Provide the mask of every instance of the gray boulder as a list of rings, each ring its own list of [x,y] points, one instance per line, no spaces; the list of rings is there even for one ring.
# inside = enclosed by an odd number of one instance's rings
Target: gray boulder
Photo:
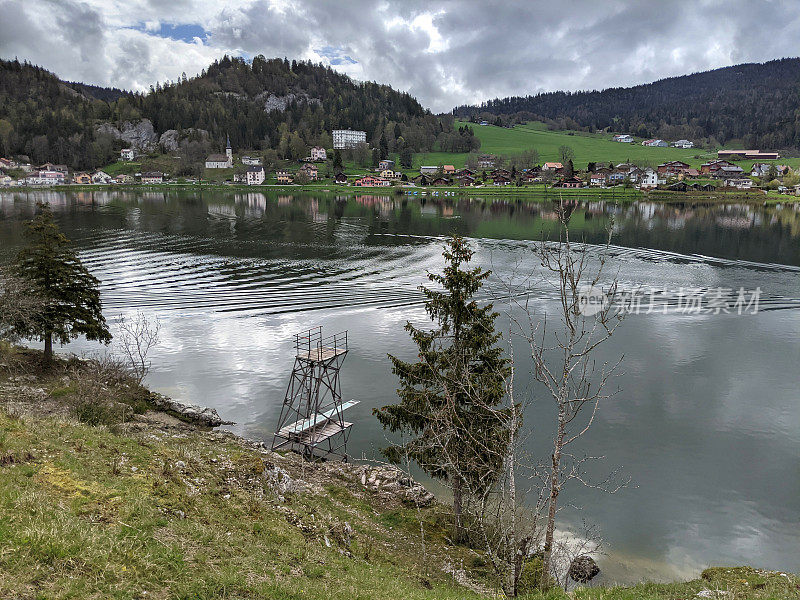
[[[568,572],[569,577],[574,581],[578,583],[587,583],[597,575],[600,571],[600,570],[594,559],[587,555],[580,555],[574,559],[570,565]]]
[[[154,393],[151,396],[150,400],[154,407],[173,414],[182,420],[197,425],[208,427],[217,427],[221,425],[229,425],[234,423],[230,421],[226,421],[221,418],[215,409],[189,404],[184,404],[173,400],[163,395]]]

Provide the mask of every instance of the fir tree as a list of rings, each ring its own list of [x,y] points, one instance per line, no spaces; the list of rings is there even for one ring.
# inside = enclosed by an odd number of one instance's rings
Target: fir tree
[[[88,339],[107,343],[112,340],[102,313],[97,279],[89,273],[69,245],[69,241],[59,230],[48,204],[38,203],[38,215],[26,225],[25,237],[28,245],[19,253],[13,270],[17,276],[32,283],[44,305],[34,321],[17,333],[20,337],[38,339],[45,342],[45,359],[49,362],[52,358],[53,338],[63,345],[82,334]]]
[[[390,354],[394,372],[400,379],[399,402],[373,411],[385,429],[403,434],[404,443],[384,449],[383,454],[396,465],[408,458],[415,461],[430,476],[449,482],[453,490],[456,541],[464,541],[462,514],[465,491],[479,493],[493,484],[502,466],[505,445],[509,439],[503,424],[508,414],[499,407],[505,395],[505,381],[510,373],[509,362],[497,344],[500,336],[494,329],[495,313],[491,304],[479,308],[473,297],[491,273],[478,268],[466,270],[461,267],[471,260],[472,252],[466,241],[458,237],[451,237],[443,253],[447,263],[442,274],[428,274],[429,279],[442,290],[420,287],[426,297],[426,311],[437,326],[428,332],[409,323],[405,326],[418,348],[418,362],[406,362]]]

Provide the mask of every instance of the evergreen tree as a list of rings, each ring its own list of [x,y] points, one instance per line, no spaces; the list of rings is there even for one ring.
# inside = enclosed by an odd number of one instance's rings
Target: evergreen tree
[[[404,144],[401,150],[399,158],[401,166],[405,168],[411,168],[413,164],[413,154],[411,148]]]
[[[505,445],[509,439],[503,425],[508,413],[498,408],[505,395],[505,380],[510,374],[509,362],[497,344],[500,336],[494,329],[495,313],[491,304],[479,308],[473,297],[490,273],[479,268],[466,270],[461,267],[471,260],[472,252],[467,242],[459,237],[451,237],[443,253],[447,263],[442,274],[429,273],[428,278],[441,289],[421,288],[426,297],[426,310],[437,327],[427,332],[408,323],[405,327],[418,348],[418,362],[406,362],[390,354],[394,372],[400,379],[399,402],[373,411],[385,429],[403,434],[404,444],[383,449],[383,453],[393,463],[400,463],[407,457],[413,460],[430,476],[449,482],[453,490],[456,541],[464,540],[462,515],[465,490],[478,493],[494,483],[502,465]]]
[[[387,159],[389,154],[388,143],[386,139],[385,135],[382,134],[379,142],[380,160]]]
[[[28,244],[19,254],[14,265],[14,271],[17,276],[32,283],[38,296],[43,300],[44,306],[35,320],[17,333],[20,337],[40,339],[45,343],[45,359],[49,362],[52,358],[53,337],[62,345],[83,334],[87,339],[108,343],[112,339],[101,311],[100,293],[98,289],[99,281],[89,273],[69,245],[69,241],[59,230],[48,204],[38,203],[38,216],[26,224],[25,238]]]
[[[343,163],[340,149],[334,149],[333,168],[336,173],[340,173],[343,169]]]

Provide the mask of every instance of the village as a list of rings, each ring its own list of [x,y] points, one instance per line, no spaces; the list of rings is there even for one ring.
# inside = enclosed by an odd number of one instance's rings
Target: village
[[[341,159],[362,145],[368,149],[366,131],[333,130],[333,151],[319,146],[311,147],[307,157],[299,161],[285,161],[270,174],[257,153],[235,156],[228,136],[224,153],[208,155],[203,165],[206,173],[219,172],[226,176],[210,180],[198,177],[173,177],[168,173],[157,171],[111,174],[101,169],[92,172],[71,170],[67,165],[47,163],[35,166],[22,159],[0,158],[0,187],[96,186],[218,183],[222,185],[275,186],[329,184],[362,188],[380,188],[395,187],[409,190],[432,187],[469,188],[536,185],[558,189],[605,188],[624,187],[642,191],[661,190],[676,192],[745,191],[749,190],[800,195],[799,175],[789,166],[775,163],[780,157],[778,152],[720,149],[716,157],[696,166],[680,160],[672,160],[653,166],[644,161],[608,162],[589,162],[584,169],[578,169],[571,159],[546,162],[518,169],[514,157],[486,154],[470,153],[462,168],[451,164],[421,165],[416,169],[399,168],[394,159],[382,158],[373,167],[355,175],[346,173]],[[648,139],[641,142],[642,146],[655,147],[694,148],[693,142],[684,139],[669,143],[660,139]],[[120,163],[133,163],[140,155],[135,148],[122,148],[118,159]],[[611,138],[613,142],[634,144],[633,136],[617,133]]]

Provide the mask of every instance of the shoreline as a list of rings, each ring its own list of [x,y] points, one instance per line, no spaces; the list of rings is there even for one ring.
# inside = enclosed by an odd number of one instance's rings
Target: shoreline
[[[517,200],[544,202],[565,198],[571,200],[591,199],[627,203],[649,201],[667,204],[694,203],[720,204],[729,203],[742,203],[755,205],[800,204],[800,197],[786,194],[769,194],[759,190],[751,191],[678,192],[666,190],[643,191],[632,188],[557,188],[525,186],[454,187],[450,186],[417,187],[397,186],[363,187],[317,184],[274,184],[262,185],[174,183],[157,184],[68,185],[27,187],[15,186],[0,188],[0,192],[27,193],[39,191],[58,192],[125,191],[228,191],[240,193],[247,192],[321,193],[338,195],[383,194],[399,198],[454,199],[488,197],[512,197]]]

